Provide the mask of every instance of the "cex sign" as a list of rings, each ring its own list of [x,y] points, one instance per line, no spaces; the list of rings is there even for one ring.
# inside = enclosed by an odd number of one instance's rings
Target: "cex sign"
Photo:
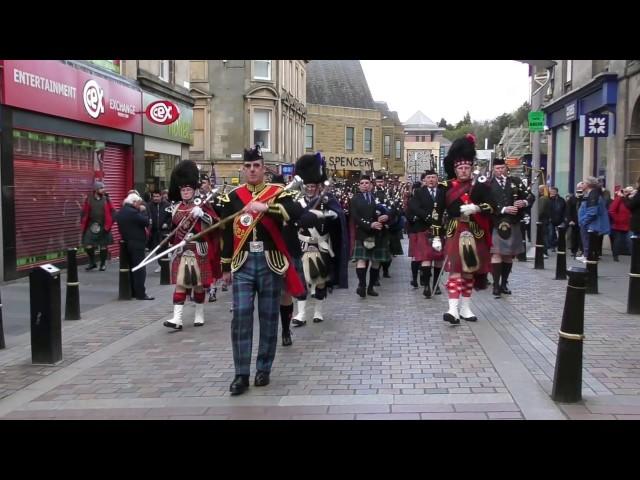
[[[145,112],[148,119],[152,122],[161,125],[168,125],[174,123],[180,117],[180,111],[177,105],[165,100],[160,100],[155,102],[154,102],[148,106]]]
[[[58,61],[48,60],[39,61],[25,60],[4,60],[2,103],[11,106],[107,127],[138,133],[142,133],[142,121],[138,113],[142,111],[142,95],[140,90],[96,76]]]

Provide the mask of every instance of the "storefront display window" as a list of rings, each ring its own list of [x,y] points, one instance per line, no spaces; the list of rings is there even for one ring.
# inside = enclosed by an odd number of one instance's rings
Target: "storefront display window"
[[[554,168],[555,174],[552,183],[559,189],[559,193],[563,198],[569,191],[571,134],[571,125],[567,124],[556,129],[556,137],[554,143]]]
[[[180,156],[153,152],[145,152],[145,165],[146,191],[150,192],[168,189],[171,172],[175,166],[180,160]]]

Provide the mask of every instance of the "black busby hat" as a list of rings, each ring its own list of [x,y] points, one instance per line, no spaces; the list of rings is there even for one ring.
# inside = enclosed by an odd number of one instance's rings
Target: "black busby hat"
[[[452,179],[456,177],[455,170],[456,167],[463,164],[472,165],[476,155],[475,145],[476,141],[475,137],[471,134],[466,134],[466,135],[455,140],[452,144],[443,162],[444,164],[445,171],[449,179]]]
[[[258,145],[254,145],[256,146],[248,149],[244,149],[244,161],[264,160],[264,158],[262,154],[261,147]]]
[[[493,164],[494,166],[499,165],[505,165],[505,160],[502,158],[496,158],[493,160]]]
[[[295,174],[301,177],[305,184],[312,183],[321,183],[327,180],[326,169],[325,163],[321,154],[319,152],[315,154],[306,154],[302,156],[296,161],[295,168]]]
[[[189,160],[182,160],[174,168],[171,174],[169,189],[169,199],[172,201],[181,201],[180,189],[185,186],[191,186],[195,191],[199,186],[199,179],[200,175],[196,162]]]

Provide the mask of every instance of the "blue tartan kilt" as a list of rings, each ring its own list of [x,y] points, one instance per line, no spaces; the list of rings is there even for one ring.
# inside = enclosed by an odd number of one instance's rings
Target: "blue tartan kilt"
[[[383,241],[376,239],[376,246],[372,249],[366,249],[363,244],[363,241],[359,240],[355,240],[354,253],[353,251],[352,261],[363,260],[368,260],[376,262],[388,262],[391,258],[389,247],[388,240]]]

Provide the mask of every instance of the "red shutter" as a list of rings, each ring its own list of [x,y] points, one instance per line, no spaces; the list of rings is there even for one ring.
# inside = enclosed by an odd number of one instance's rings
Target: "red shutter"
[[[24,271],[41,264],[64,261],[67,248],[78,247],[81,243],[80,220],[81,209],[85,195],[92,190],[93,175],[92,148],[80,140],[63,139],[54,136],[15,130],[13,140],[16,229],[16,249],[17,271]]]
[[[132,162],[127,162],[130,152],[128,148],[119,145],[111,144],[106,144],[103,160],[104,182],[113,206],[118,212],[122,206],[122,203],[129,189],[129,185],[131,184],[128,166]],[[114,243],[109,248],[112,258],[119,257],[119,244],[120,236],[117,224],[114,222],[112,229]]]

